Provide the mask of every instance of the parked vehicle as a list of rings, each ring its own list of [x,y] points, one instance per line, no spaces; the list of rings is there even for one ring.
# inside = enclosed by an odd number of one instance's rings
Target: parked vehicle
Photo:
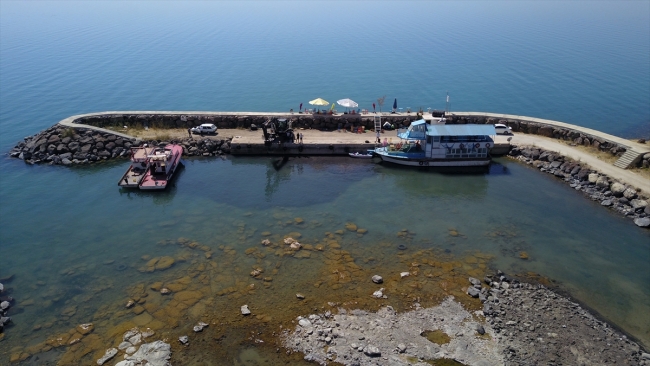
[[[502,124],[496,124],[494,125],[496,133],[497,134],[506,135],[510,135],[512,134],[512,130],[509,126]]]
[[[193,127],[191,130],[192,133],[197,134],[212,134],[216,133],[217,129],[217,126],[213,124],[202,124],[199,126]]]

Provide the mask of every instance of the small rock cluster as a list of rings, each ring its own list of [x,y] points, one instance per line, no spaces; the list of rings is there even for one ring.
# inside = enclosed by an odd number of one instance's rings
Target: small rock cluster
[[[11,318],[7,315],[14,301],[14,299],[10,296],[6,295],[5,290],[5,286],[0,282],[0,341],[3,337],[4,328],[10,324]]]
[[[27,164],[38,164],[45,163],[59,165],[87,164],[117,158],[130,158],[130,147],[137,147],[146,144],[153,146],[164,146],[170,143],[175,143],[183,145],[183,156],[216,156],[230,153],[230,139],[189,138],[167,141],[143,141],[133,138],[127,138],[117,135],[84,128],[70,128],[56,125],[33,136],[27,137],[10,151],[9,156],[24,160]]]
[[[599,202],[604,206],[608,207],[623,215],[632,218],[636,226],[650,228],[650,206],[646,197],[640,196],[634,187],[627,186],[576,162],[570,160],[558,154],[531,147],[513,147],[509,153],[511,157],[534,166],[543,172],[551,174],[563,180],[576,190],[582,192],[591,199]]]
[[[540,285],[521,283],[499,271],[494,275],[487,275],[482,282],[470,277],[471,286],[467,293],[475,297],[476,292],[484,303],[482,312],[486,319],[486,327],[493,329],[495,338],[499,344],[506,365],[539,364],[547,365],[574,364],[605,364],[650,365],[650,355],[642,351],[639,345],[598,319],[578,304]]]
[[[640,162],[640,166],[644,168],[650,168],[650,153],[645,153],[647,154],[644,154],[641,161]]]
[[[171,346],[163,341],[156,341],[149,343],[142,343],[145,339],[154,335],[154,331],[150,329],[142,330],[134,328],[124,333],[122,341],[116,348],[111,348],[107,349],[103,356],[96,361],[97,365],[103,365],[120,353],[124,353],[124,360],[117,362],[114,366],[140,366],[144,365],[153,366],[171,366],[169,360],[171,357]]]

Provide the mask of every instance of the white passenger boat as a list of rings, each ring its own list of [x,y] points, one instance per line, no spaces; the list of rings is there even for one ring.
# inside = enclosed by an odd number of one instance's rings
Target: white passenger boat
[[[397,131],[397,136],[401,140],[397,143],[392,143],[375,149],[375,153],[384,161],[397,164],[413,166],[459,167],[486,166],[492,161],[489,153],[494,144],[493,136],[497,135],[493,125],[477,125],[469,124],[461,125],[429,124],[424,120],[419,120],[411,123],[408,129],[401,129]]]

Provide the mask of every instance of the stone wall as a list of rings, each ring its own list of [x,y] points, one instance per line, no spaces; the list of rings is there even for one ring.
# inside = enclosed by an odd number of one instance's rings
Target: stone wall
[[[108,115],[104,114],[79,118],[73,122],[104,128],[122,128],[126,126],[130,128],[141,128],[145,127],[156,128],[180,128],[185,129],[205,123],[212,123],[222,129],[231,129],[240,128],[249,129],[252,125],[261,126],[269,117],[262,115],[226,115],[205,113],[206,114],[122,114]],[[374,129],[373,115],[349,114],[330,115],[326,114],[303,114],[295,113],[277,117],[293,119],[293,128],[315,129],[325,131],[337,130],[339,122],[343,129],[346,124],[365,127],[367,129]],[[418,120],[417,113],[405,116],[396,116],[388,115],[382,116],[382,123],[388,121],[397,128],[408,127],[412,121]]]

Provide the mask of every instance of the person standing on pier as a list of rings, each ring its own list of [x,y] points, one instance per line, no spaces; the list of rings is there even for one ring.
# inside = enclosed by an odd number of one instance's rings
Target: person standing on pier
[[[191,127],[187,129],[189,137],[190,138],[192,138],[191,129]]]
[[[376,136],[378,145],[379,144],[381,143],[380,135],[380,131],[378,130],[376,130]]]

